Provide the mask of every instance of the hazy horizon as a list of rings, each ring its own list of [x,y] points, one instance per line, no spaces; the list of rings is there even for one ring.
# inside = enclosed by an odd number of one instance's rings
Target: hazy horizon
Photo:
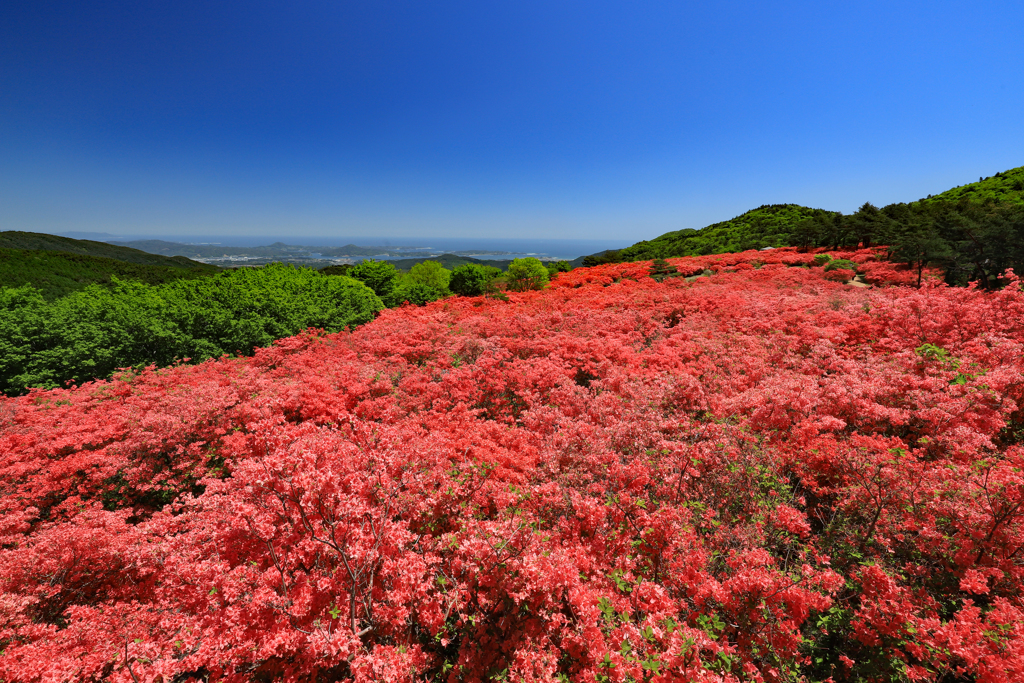
[[[566,239],[552,238],[491,238],[422,236],[414,238],[365,237],[280,235],[276,236],[184,235],[117,235],[106,233],[69,231],[62,233],[49,233],[79,239],[124,244],[147,240],[153,240],[196,245],[219,245],[229,247],[246,247],[269,246],[278,242],[291,246],[316,247],[338,247],[352,244],[360,247],[415,248],[425,251],[464,252],[478,250],[482,252],[505,252],[517,255],[537,254],[562,258],[569,260],[610,249],[623,248],[631,243],[621,240]]]
[[[764,204],[793,203],[850,213],[863,203],[911,201],[1024,163],[1019,111],[1024,111],[1024,3],[1000,1],[967,6],[955,2],[765,3],[589,2],[495,4],[387,2],[359,5],[311,1],[295,3],[83,3],[10,0],[0,19],[0,229],[56,233],[79,232],[274,240],[294,234],[319,240],[528,239],[586,239],[631,243],[673,230],[704,227]]]

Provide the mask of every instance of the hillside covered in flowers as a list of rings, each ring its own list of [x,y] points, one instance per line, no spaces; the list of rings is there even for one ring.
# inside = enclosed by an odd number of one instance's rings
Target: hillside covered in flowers
[[[777,250],[669,260],[678,272],[651,278],[651,262],[613,264],[559,274],[547,290],[507,294],[508,301],[471,296],[388,310],[353,332],[301,334],[243,357],[123,374],[112,380],[0,399],[0,680],[7,681],[522,681],[1010,681],[1024,679],[1024,296],[1012,272],[998,291],[951,287],[883,260],[873,249],[823,255]]]

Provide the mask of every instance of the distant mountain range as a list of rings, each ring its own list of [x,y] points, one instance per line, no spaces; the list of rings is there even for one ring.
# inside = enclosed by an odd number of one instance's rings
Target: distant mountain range
[[[112,244],[137,249],[151,253],[172,256],[183,256],[191,258],[220,258],[234,256],[244,256],[280,259],[297,257],[316,258],[312,255],[334,258],[406,255],[417,248],[411,247],[368,246],[362,247],[352,244],[339,247],[289,245],[279,241],[266,246],[246,247],[236,247],[211,244],[189,244],[157,240],[134,240],[132,241],[111,241]]]
[[[282,262],[300,266],[319,268],[371,258],[388,259],[400,270],[404,270],[423,260],[437,260],[449,267],[466,263],[484,263],[502,268],[506,267],[511,258],[494,260],[474,258],[470,256],[491,255],[499,257],[510,253],[502,251],[486,252],[482,254],[480,250],[459,251],[441,254],[434,250],[419,247],[387,246],[359,246],[352,244],[339,247],[329,246],[290,245],[279,241],[265,246],[243,247],[212,244],[191,244],[157,240],[133,240],[129,241],[111,241],[112,244],[167,256],[188,258],[225,267],[255,266],[273,262]]]

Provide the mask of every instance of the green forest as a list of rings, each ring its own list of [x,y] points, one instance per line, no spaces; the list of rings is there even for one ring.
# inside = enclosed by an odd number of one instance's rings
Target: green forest
[[[18,231],[0,231],[0,248],[11,249],[60,252],[113,259],[134,264],[172,267],[191,269],[210,269],[214,267],[188,259],[183,256],[166,256],[150,253],[137,249],[89,240],[80,240],[49,234]]]
[[[129,262],[107,257],[56,251],[0,248],[0,287],[18,287],[30,285],[39,291],[46,300],[52,301],[92,284],[101,284],[108,287],[114,286],[114,279],[132,280],[154,285],[161,284],[175,280],[211,276],[221,271],[218,267],[197,263],[194,268],[175,265],[154,265]]]
[[[251,354],[253,350],[311,327],[336,331],[370,321],[383,306],[379,298],[361,282],[348,277],[329,277],[310,270],[274,265],[263,268],[229,271],[210,277],[177,280],[158,285],[114,278],[112,287],[94,284],[49,302],[36,289],[28,286],[0,289],[0,389],[9,394],[21,393],[28,387],[51,387],[108,377],[120,368],[150,365],[164,366],[188,359],[199,361],[227,354]]]
[[[913,202],[893,204],[880,208],[866,202],[852,215],[789,204],[762,206],[730,220],[711,225],[699,230],[689,229],[671,232],[617,251],[608,251],[583,258],[583,265],[702,255],[779,247],[830,248],[888,245],[891,259],[917,268],[919,272],[929,265],[941,268],[949,284],[963,285],[974,280],[987,289],[998,286],[998,275],[1008,268],[1024,272],[1024,167],[1020,167]]]

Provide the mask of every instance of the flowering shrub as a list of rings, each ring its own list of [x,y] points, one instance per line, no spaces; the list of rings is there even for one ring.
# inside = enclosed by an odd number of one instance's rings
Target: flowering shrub
[[[826,279],[838,282],[847,282],[853,279],[856,274],[855,270],[844,268],[826,268],[824,276]]]
[[[1020,680],[1024,675],[1024,295],[1015,279],[998,293],[942,286],[857,288],[826,280],[810,255],[781,250],[670,260],[682,275],[655,283],[642,262],[563,272],[547,290],[508,294],[509,301],[464,297],[392,310],[351,333],[305,333],[244,357],[118,376],[113,380],[0,400],[0,641],[0,679],[15,681],[239,681],[422,680],[725,681]],[[892,268],[869,252],[840,253],[882,283]]]
[[[917,285],[917,271],[907,266],[885,260],[885,248],[877,248],[825,253],[824,250],[801,251],[796,248],[779,248],[766,251],[752,250],[738,253],[667,259],[682,275],[692,277],[706,272],[737,272],[742,270],[785,267],[806,267],[827,266],[837,262],[841,262],[829,270],[829,279],[842,282],[849,281],[857,273],[850,266],[856,265],[856,270],[863,273],[867,282],[877,285]],[[578,287],[588,284],[610,284],[622,279],[638,279],[648,276],[651,271],[650,261],[609,264],[574,270],[561,276],[552,287]],[[941,273],[933,269],[924,269],[925,274],[932,279],[941,277]]]

